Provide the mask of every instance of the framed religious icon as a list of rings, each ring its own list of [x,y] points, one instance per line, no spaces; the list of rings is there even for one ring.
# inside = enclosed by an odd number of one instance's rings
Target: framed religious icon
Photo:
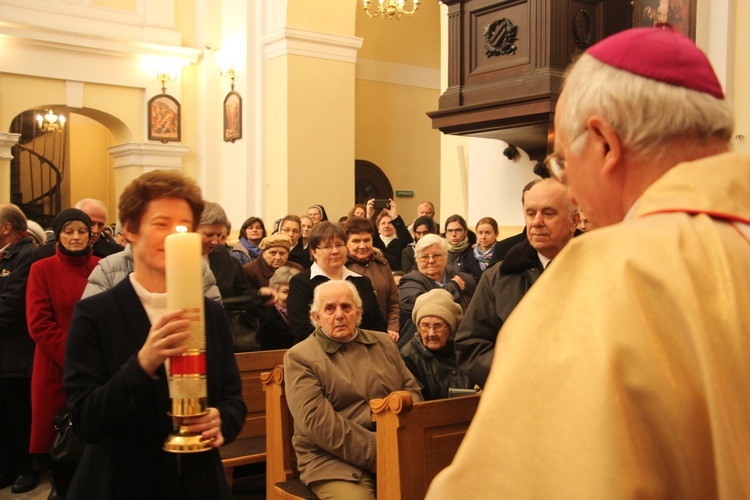
[[[698,0],[634,0],[634,27],[650,27],[655,25],[655,23],[666,23],[676,30],[695,41],[696,21],[696,5]]]
[[[151,98],[148,102],[148,140],[158,140],[164,143],[172,141],[180,142],[181,138],[181,108],[179,102],[173,97],[167,94],[161,94]]]
[[[239,93],[235,91],[230,91],[224,99],[223,117],[224,137],[224,141],[234,143],[235,140],[242,138],[242,99]]]

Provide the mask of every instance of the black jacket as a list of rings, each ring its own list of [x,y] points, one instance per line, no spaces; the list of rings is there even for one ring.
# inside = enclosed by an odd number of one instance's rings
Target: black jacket
[[[414,241],[402,218],[399,216],[391,221],[396,231],[397,238],[393,240],[386,246],[377,233],[373,239],[374,247],[379,248],[388,261],[392,271],[399,271],[402,269],[401,264],[401,256],[403,249]]]
[[[101,236],[93,246],[92,251],[93,255],[102,258],[106,257],[115,253],[121,252],[125,249],[118,244],[107,240],[102,236]],[[51,241],[36,249],[34,255],[34,262],[49,257],[54,256],[56,252],[57,241]]]
[[[0,333],[0,378],[13,377],[30,378],[33,360],[35,345],[28,332],[26,318],[26,287],[34,252],[36,248],[28,236],[24,236],[0,257]]]
[[[399,351],[406,365],[420,385],[424,399],[429,400],[448,398],[448,388],[471,389],[473,385],[468,376],[459,369],[456,358],[453,340],[449,339],[445,346],[437,351],[430,350],[422,342],[421,335],[417,334]]]
[[[287,308],[292,334],[296,337],[295,342],[303,340],[313,332],[314,328],[310,320],[310,309],[314,295],[314,288],[330,279],[325,276],[319,275],[311,279],[311,269],[306,269],[291,278],[289,293],[287,301]],[[382,332],[387,332],[387,322],[381,312],[370,280],[365,276],[356,277],[352,276],[345,278],[356,286],[363,304],[363,313],[360,328]]]
[[[456,333],[456,345],[459,367],[466,372],[474,383],[484,387],[492,362],[496,338],[500,329],[518,303],[543,271],[537,252],[526,239],[510,250],[502,261],[486,269],[480,280],[472,300]]]
[[[482,274],[480,266],[473,253],[473,248],[470,246],[460,253],[448,252],[448,262],[446,268],[453,271],[454,273],[461,272],[471,275],[475,283],[478,282]]]

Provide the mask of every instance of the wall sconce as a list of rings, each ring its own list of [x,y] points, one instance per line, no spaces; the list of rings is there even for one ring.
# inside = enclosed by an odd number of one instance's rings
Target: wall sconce
[[[408,10],[405,6],[405,0],[378,0],[378,4],[375,6],[372,5],[372,0],[363,0],[363,6],[365,11],[369,17],[381,17],[384,19],[391,19],[395,18],[399,21],[402,15],[409,17],[415,13],[419,5],[419,0],[412,0],[412,8]]]
[[[164,69],[158,69],[157,72],[157,79],[161,82],[162,88],[161,88],[163,93],[166,93],[166,82],[173,82],[177,81],[178,77],[177,73],[175,72]]]
[[[41,114],[37,114],[36,118],[39,128],[43,132],[63,132],[66,123],[66,119],[64,115],[56,115],[53,111],[48,109],[44,115]]]
[[[222,77],[226,77],[230,78],[231,84],[231,90],[234,91],[234,84],[236,75],[234,65],[230,64],[225,67],[220,68],[220,74]]]

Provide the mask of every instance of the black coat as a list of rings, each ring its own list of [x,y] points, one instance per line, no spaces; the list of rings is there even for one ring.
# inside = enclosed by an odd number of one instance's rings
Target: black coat
[[[314,295],[314,289],[320,284],[330,280],[325,276],[319,275],[311,279],[311,269],[306,269],[291,278],[287,303],[288,317],[290,322],[292,333],[296,338],[297,343],[313,333],[314,328],[310,320],[310,309]],[[365,276],[355,277],[351,276],[346,279],[354,284],[357,289],[363,304],[363,313],[360,328],[387,333],[387,323],[381,312],[370,280]]]
[[[437,351],[430,350],[422,342],[421,335],[415,334],[409,342],[399,350],[406,365],[420,385],[425,401],[445,398],[449,397],[449,388],[470,389],[473,385],[468,376],[459,369],[456,359],[453,341],[449,339],[445,346]]]
[[[448,252],[448,261],[446,269],[454,273],[462,272],[471,275],[475,284],[478,282],[482,274],[482,272],[478,262],[474,256],[472,247],[468,247],[461,253]]]
[[[266,350],[287,349],[293,347],[295,338],[292,334],[291,327],[284,319],[275,306],[267,306],[262,308],[260,320],[260,328],[258,334],[258,338],[261,350]]]
[[[386,246],[382,239],[376,234],[373,239],[373,243],[374,247],[379,248],[388,261],[392,271],[401,271],[401,256],[403,249],[413,242],[413,239],[401,216],[399,216],[391,221],[396,231],[397,237]]]
[[[303,241],[301,237],[300,237],[297,244],[290,251],[288,259],[290,261],[298,264],[307,269],[311,267],[312,263],[311,257],[308,249],[303,248]]]
[[[151,326],[147,315],[130,281],[126,279],[110,290],[80,301],[76,307],[68,334],[64,372],[64,386],[76,431],[87,445],[67,495],[70,500],[95,498],[108,499],[157,498],[231,498],[218,449],[198,453],[176,454],[162,451],[163,442],[172,429],[172,420],[167,413],[171,408],[164,366],[159,368],[156,379],[149,376],[138,363],[137,353],[144,343]],[[245,420],[246,408],[242,398],[241,381],[234,356],[231,334],[221,306],[213,300],[204,299],[206,326],[206,361],[208,405],[220,411],[223,437],[230,442],[237,436]]]
[[[485,270],[463,320],[457,330],[455,338],[459,367],[466,372],[474,383],[484,387],[491,365],[494,353],[495,342],[499,331],[513,310],[543,271],[537,252],[525,238],[507,253],[506,258]]]
[[[36,248],[28,236],[24,236],[0,257],[0,378],[11,377],[31,378],[31,374],[35,345],[28,332],[26,317],[26,287],[33,256]]]

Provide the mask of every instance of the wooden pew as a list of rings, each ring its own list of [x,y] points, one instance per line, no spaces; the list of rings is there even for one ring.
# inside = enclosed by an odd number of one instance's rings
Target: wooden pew
[[[384,398],[371,400],[372,418],[377,426],[377,500],[394,500],[423,498],[431,481],[437,473],[449,464],[462,440],[478,405],[479,395],[427,402],[413,403],[410,394],[404,391],[397,391]],[[268,458],[266,464],[267,499],[315,499],[314,495],[298,478],[295,454],[292,445],[293,421],[285,399],[283,366],[276,366],[272,372],[262,374],[263,389],[266,393],[267,419],[267,442]]]
[[[235,357],[242,381],[242,396],[247,408],[247,413],[242,430],[233,442],[220,448],[221,457],[227,480],[231,487],[234,467],[266,461],[266,404],[261,382],[261,373],[265,372],[282,363],[285,350],[274,350],[272,351],[259,351],[236,353]]]
[[[477,395],[414,403],[411,396],[407,391],[395,391],[385,398],[370,401],[373,422],[377,425],[377,500],[421,499],[426,495],[429,485],[436,475],[451,462],[461,442],[476,411],[481,396]]]

